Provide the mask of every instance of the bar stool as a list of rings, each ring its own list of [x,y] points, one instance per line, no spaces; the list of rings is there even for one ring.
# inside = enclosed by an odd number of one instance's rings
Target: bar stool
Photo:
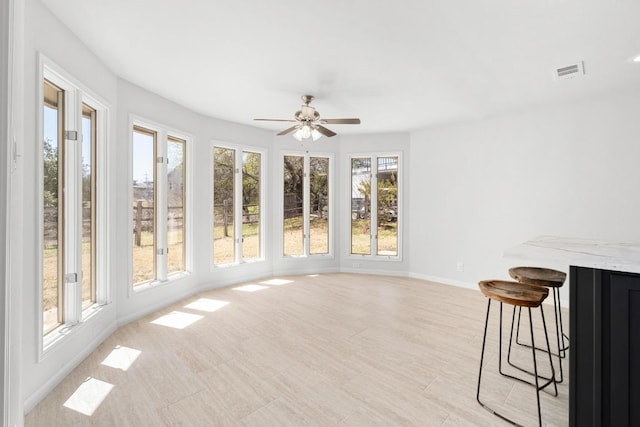
[[[533,286],[516,282],[497,280],[479,281],[479,287],[481,291],[488,299],[479,372],[476,399],[481,406],[500,418],[518,426],[516,422],[499,413],[482,402],[480,398],[481,382],[486,341],[489,317],[492,299],[500,303],[499,336],[499,358],[498,362],[499,372],[502,375],[535,387],[536,391],[537,407],[539,424],[541,427],[540,391],[553,383],[554,389],[554,395],[557,396],[557,389],[554,369],[552,361],[542,302],[548,295],[548,288]],[[530,336],[532,344],[533,370],[534,383],[502,372],[502,343],[503,303],[514,306],[514,314],[516,308],[526,308],[529,314]],[[540,385],[541,376],[538,375],[538,370],[531,312],[531,308],[540,308],[546,344],[548,351],[549,363],[552,375],[544,384]],[[512,337],[511,333],[510,342]]]
[[[551,269],[536,267],[520,267],[509,268],[509,275],[520,283],[548,288],[552,290],[553,297],[556,334],[556,340],[558,352],[553,355],[558,357],[559,370],[559,376],[558,383],[563,383],[563,374],[562,359],[566,357],[566,351],[569,347],[568,343],[569,338],[564,332],[560,302],[559,288],[562,287],[566,279],[566,273]],[[521,308],[518,311],[518,321],[516,331],[516,342],[517,344],[529,347],[529,344],[524,344],[519,341],[519,329],[521,313]],[[546,351],[538,346],[537,350]]]

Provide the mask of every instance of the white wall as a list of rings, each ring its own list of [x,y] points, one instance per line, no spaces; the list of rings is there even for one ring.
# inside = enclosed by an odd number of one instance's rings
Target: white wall
[[[212,179],[212,141],[262,148],[267,150],[267,162],[273,138],[273,132],[202,116],[124,80],[118,80],[118,109],[117,140],[112,141],[117,145],[117,181],[115,191],[118,195],[116,230],[118,242],[131,242],[131,229],[129,221],[128,195],[130,191],[130,182],[127,178],[131,161],[129,157],[130,130],[130,115],[146,119],[173,130],[185,133],[192,137],[191,165],[193,189],[193,270],[192,274],[181,280],[140,292],[130,292],[130,279],[126,268],[117,269],[115,280],[119,324],[122,324],[202,290],[222,286],[239,281],[238,277],[262,277],[271,273],[270,261],[248,264],[232,268],[219,268],[212,271],[211,233]],[[116,255],[116,265],[126,266],[129,262],[129,252],[121,249]],[[265,199],[270,200],[272,194],[268,193]]]
[[[376,135],[345,135],[301,145],[291,138],[277,137],[272,132],[202,116],[115,76],[37,0],[24,0],[25,8],[24,72],[20,79],[24,84],[24,124],[18,133],[24,133],[23,163],[15,180],[19,192],[13,192],[12,228],[19,227],[20,239],[12,248],[22,248],[19,258],[37,260],[38,207],[36,161],[40,145],[37,133],[37,52],[42,52],[111,105],[111,138],[108,152],[109,196],[110,281],[113,301],[88,328],[80,328],[39,362],[36,347],[41,334],[37,320],[37,276],[32,262],[11,261],[24,299],[20,306],[23,343],[22,393],[27,411],[115,327],[189,295],[204,290],[258,277],[336,270],[415,276],[474,287],[479,279],[506,276],[506,269],[514,263],[501,257],[504,249],[541,234],[628,240],[640,240],[640,199],[637,195],[640,121],[640,98],[638,93],[620,94],[579,103],[524,110],[474,122],[414,132]],[[121,248],[132,240],[128,213],[130,118],[132,114],[192,135],[193,207],[193,273],[183,280],[132,295],[128,273],[129,252]],[[265,148],[267,171],[263,210],[268,213],[264,237],[268,243],[265,261],[228,268],[211,268],[212,140]],[[400,211],[402,228],[402,257],[400,261],[366,260],[349,256],[350,185],[348,154],[401,151],[402,203]],[[284,152],[299,152],[334,153],[334,256],[300,259],[282,258],[281,158]],[[456,262],[464,262],[464,272],[456,271]]]
[[[507,268],[523,262],[502,258],[503,250],[542,234],[627,241],[640,240],[640,199],[638,195],[640,147],[638,140],[640,133],[640,92],[607,96],[569,104],[543,107],[514,112],[474,122],[416,132],[411,135],[412,205],[409,221],[412,225],[411,240],[412,244],[411,271],[413,275],[476,287],[478,280],[492,278],[508,278]],[[464,262],[464,272],[455,271],[457,261]],[[568,286],[564,286],[562,299],[568,300]],[[567,271],[567,265],[548,266]]]
[[[23,212],[22,204],[23,188],[22,182],[24,134],[24,115],[22,102],[24,95],[24,0],[11,0],[5,4],[9,7],[9,13],[4,16],[10,36],[9,68],[10,74],[10,86],[6,100],[8,109],[8,154],[12,151],[10,144],[15,137],[17,161],[12,165],[12,154],[9,154],[7,207],[8,224],[5,244],[8,244],[6,256],[7,260],[5,275],[1,280],[5,280],[6,294],[5,343],[5,379],[4,414],[4,424],[10,426],[18,426],[22,424],[22,415],[24,411],[22,392],[22,342],[23,338],[21,317],[22,305],[22,254],[23,242],[22,238]]]
[[[24,71],[23,75],[24,89],[24,125],[23,166],[20,171],[25,191],[19,193],[24,227],[19,231],[23,247],[23,257],[21,287],[23,300],[21,308],[22,318],[22,366],[23,370],[22,387],[27,412],[40,399],[115,328],[115,308],[112,304],[106,307],[89,323],[76,327],[63,342],[51,349],[42,360],[38,362],[38,344],[42,334],[38,319],[39,304],[37,291],[40,285],[34,260],[38,259],[38,215],[39,197],[37,193],[39,164],[37,164],[38,153],[41,148],[41,137],[38,133],[38,111],[40,103],[37,95],[38,81],[38,52],[42,53],[70,74],[78,81],[111,104],[113,117],[115,113],[117,78],[90,51],[37,0],[25,0],[24,41]],[[109,203],[109,217],[115,212],[114,203]],[[111,135],[115,129],[115,120],[111,120]],[[20,224],[14,221],[12,228]],[[114,163],[107,158],[109,166]],[[110,177],[115,175],[108,171]]]
[[[5,352],[10,344],[8,340],[9,335],[9,318],[5,316],[10,309],[6,297],[9,287],[8,273],[9,269],[8,256],[9,244],[7,239],[8,233],[8,218],[10,214],[9,205],[9,184],[10,180],[9,167],[10,150],[12,137],[9,122],[10,100],[9,96],[10,90],[10,44],[11,36],[10,1],[0,3],[0,319],[2,319],[2,326],[0,330],[0,377],[2,381],[2,391],[0,395],[0,412],[3,424],[7,424],[8,409],[5,405],[5,398],[8,391],[9,373],[5,364]]]

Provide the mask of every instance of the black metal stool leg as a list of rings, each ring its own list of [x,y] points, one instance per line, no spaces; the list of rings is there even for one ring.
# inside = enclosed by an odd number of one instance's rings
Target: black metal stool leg
[[[552,374],[550,379],[538,375],[536,352],[535,343],[533,335],[533,325],[531,313],[531,308],[528,308],[529,312],[530,333],[531,341],[533,345],[529,346],[532,350],[532,354],[534,365],[534,372],[531,373],[522,369],[521,370],[534,376],[535,383],[530,382],[503,372],[501,363],[502,359],[502,325],[503,315],[502,304],[500,301],[499,338],[499,343],[498,348],[499,352],[498,359],[499,371],[501,375],[535,387],[536,392],[539,426],[541,426],[540,391],[544,389],[553,382],[555,390],[555,394],[557,397],[557,387],[554,379],[555,373],[551,357],[551,353],[544,315],[541,307],[541,313],[545,335],[545,339],[547,346],[546,352],[548,356]],[[513,425],[520,426],[521,425],[496,411],[482,402],[480,398],[481,382],[486,345],[486,341],[491,304],[491,299],[489,298],[487,304],[487,308],[483,338],[478,378],[476,399],[481,406],[496,416]],[[515,309],[512,318],[512,326],[510,336],[510,341],[513,340],[513,322],[515,315]],[[544,384],[540,385],[540,379],[548,380]]]
[[[555,379],[557,383],[563,383],[563,372],[562,359],[566,357],[565,355],[568,348],[568,344],[565,345],[565,336],[563,328],[558,288],[552,288],[556,333],[557,349],[557,353],[550,352],[550,354],[558,357],[559,368],[558,366],[559,378]],[[530,348],[531,345],[519,341],[519,334],[521,314],[522,307],[517,307],[518,311],[518,318],[516,326],[516,344]],[[511,341],[510,339],[508,358],[508,363],[515,368],[527,373],[531,374],[531,372],[523,369],[511,362],[510,354],[511,350]],[[536,350],[541,351],[549,351],[541,347],[536,347]],[[512,318],[512,330],[515,317],[515,306],[514,308],[514,314]],[[541,378],[548,379],[546,377]]]
[[[560,327],[562,343],[562,357],[565,358],[566,356],[566,352],[569,348],[569,337],[564,333],[562,317],[562,312],[560,302],[560,292],[558,288],[555,288],[555,292],[557,293],[558,302],[558,306],[557,308],[559,315]],[[567,342],[566,344],[565,342],[565,338]]]
[[[491,302],[491,299],[488,299],[487,310],[484,329],[482,347],[480,363],[478,378],[477,391],[477,396],[476,396],[478,403],[484,407],[485,406],[480,400],[480,390],[481,378],[483,366],[486,339]]]
[[[538,376],[536,358],[536,352],[534,338],[532,317],[531,312],[531,308],[528,308],[528,313],[530,325],[530,337],[532,345],[531,344],[533,362],[534,370],[534,375],[536,391],[537,407],[539,426],[540,427],[542,426],[541,418],[540,395],[539,396],[540,389],[538,380]]]
[[[542,319],[544,333],[545,335],[545,339],[547,346],[547,355],[548,355],[551,372],[551,378],[555,380],[555,371],[552,360],[552,355],[550,347],[549,340],[544,313],[542,304],[540,307],[540,311]],[[553,381],[554,389],[554,396],[558,397],[558,392],[557,385],[558,381]],[[543,388],[547,386],[545,385]]]
[[[563,381],[562,352],[564,351],[561,344],[562,334],[563,336],[561,319],[559,319],[559,311],[560,307],[559,302],[559,291],[557,292],[557,288],[554,288],[553,291],[554,315],[555,321],[556,335],[557,347],[558,351],[557,355],[559,367],[559,379],[556,381],[561,384]]]

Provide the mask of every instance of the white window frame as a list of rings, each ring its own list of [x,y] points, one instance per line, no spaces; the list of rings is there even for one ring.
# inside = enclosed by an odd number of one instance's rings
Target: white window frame
[[[280,173],[278,189],[279,195],[279,228],[279,248],[280,257],[284,259],[301,258],[317,258],[334,259],[334,201],[336,200],[334,186],[335,174],[335,153],[323,152],[295,151],[282,151],[279,157]],[[284,250],[284,156],[292,156],[303,157],[304,161],[303,201],[303,254],[299,255],[285,255]],[[329,201],[328,217],[329,221],[328,240],[328,253],[324,254],[310,254],[310,213],[309,209],[310,187],[310,157],[329,158],[329,175],[328,180],[329,192],[328,203]]]
[[[210,238],[210,254],[209,258],[211,265],[211,271],[247,264],[263,262],[266,260],[266,237],[265,216],[266,208],[265,204],[266,200],[265,194],[266,190],[266,159],[267,153],[265,149],[241,144],[237,144],[216,140],[212,140],[209,148],[210,158],[210,178],[211,188],[209,192],[210,196],[210,212],[211,216],[209,237],[214,235],[214,217],[215,213],[214,200],[215,177],[213,156],[214,150],[217,147],[235,151],[234,198],[234,231],[235,245],[234,261],[230,263],[216,265],[214,261],[215,251],[215,246],[213,237]],[[260,181],[260,217],[259,221],[260,239],[260,258],[245,260],[242,255],[242,242],[243,234],[242,211],[242,152],[260,153],[260,168],[261,172]]]
[[[398,262],[402,261],[402,236],[404,211],[403,204],[403,174],[404,176],[402,157],[402,151],[396,152],[381,152],[349,153],[348,158],[345,177],[348,177],[348,184],[347,201],[348,213],[349,235],[347,249],[347,259],[360,260],[366,259],[370,260]],[[377,197],[371,197],[370,220],[372,225],[370,228],[371,250],[371,254],[352,254],[352,228],[351,230],[352,201],[351,184],[352,186],[352,159],[357,158],[371,158],[371,194],[377,194],[378,176],[378,158],[382,157],[398,157],[398,162],[397,181],[398,191],[397,210],[398,208],[397,223],[397,236],[398,255],[378,255],[377,224],[378,214],[377,201]]]
[[[65,233],[64,237],[66,254],[64,264],[65,273],[73,272],[77,274],[75,283],[64,283],[64,322],[46,335],[42,335],[43,319],[43,253],[44,241],[43,236],[44,226],[43,215],[44,211],[43,192],[43,149],[37,149],[38,230],[36,245],[38,249],[37,296],[37,318],[38,336],[42,337],[38,342],[38,361],[42,360],[50,350],[67,336],[78,326],[88,321],[105,305],[111,303],[111,291],[108,278],[109,253],[107,200],[108,188],[108,175],[107,150],[109,139],[110,108],[109,104],[44,55],[39,53],[38,60],[37,84],[38,102],[37,124],[38,140],[42,137],[44,126],[43,119],[44,79],[48,80],[65,91],[65,131],[77,131],[78,141],[65,141],[65,198],[64,202],[65,218]],[[96,110],[96,210],[95,214],[96,226],[96,302],[82,311],[82,231],[82,106],[83,102]]]
[[[133,250],[132,241],[127,245],[128,251],[128,275],[129,279],[128,296],[153,289],[159,286],[167,285],[191,275],[193,271],[193,167],[193,136],[186,132],[178,130],[139,116],[131,114],[129,117],[128,178],[129,183],[133,182],[133,133],[136,126],[156,133],[156,146],[155,157],[156,179],[155,183],[157,194],[154,211],[157,248],[163,249],[161,254],[156,253],[156,279],[144,282],[134,286],[133,279]],[[185,271],[168,274],[167,231],[167,146],[169,136],[185,141],[185,187],[185,217],[182,222],[185,228],[184,238],[185,262]],[[133,206],[133,189],[130,185],[128,192],[128,206]],[[128,224],[133,224],[133,210],[128,208]],[[160,157],[164,160],[160,163],[156,160]],[[166,215],[158,215],[162,211]]]

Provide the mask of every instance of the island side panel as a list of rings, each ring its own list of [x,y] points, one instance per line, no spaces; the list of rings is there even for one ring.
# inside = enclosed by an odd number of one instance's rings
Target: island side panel
[[[601,293],[601,275],[591,268],[570,266],[570,379],[569,383],[570,391],[569,413],[570,426],[574,427],[600,425],[601,418],[596,418],[596,413],[600,413],[600,408],[596,409],[600,399],[594,394],[598,391],[595,387],[595,350],[596,340],[595,315],[595,297]]]

